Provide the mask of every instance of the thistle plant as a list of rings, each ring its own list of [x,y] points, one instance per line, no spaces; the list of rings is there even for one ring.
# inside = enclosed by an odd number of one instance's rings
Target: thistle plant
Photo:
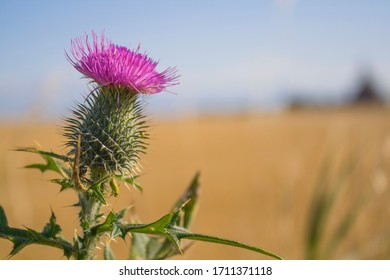
[[[37,153],[44,158],[45,163],[30,164],[26,168],[36,168],[43,172],[48,171],[55,171],[60,177],[51,181],[61,186],[60,191],[69,190],[74,191],[78,199],[74,206],[79,208],[79,221],[81,232],[74,235],[73,240],[69,241],[62,234],[54,212],[42,231],[37,231],[30,228],[20,229],[9,226],[4,209],[0,205],[0,237],[7,239],[13,243],[11,257],[30,244],[39,244],[55,247],[61,250],[67,258],[80,259],[95,259],[97,245],[104,243],[104,258],[112,260],[114,255],[108,243],[102,241],[120,238],[125,239],[128,234],[132,235],[131,242],[130,259],[164,259],[183,252],[181,240],[186,239],[217,243],[249,249],[276,259],[282,259],[277,255],[264,250],[238,242],[202,234],[193,233],[189,230],[198,198],[199,174],[194,177],[184,194],[173,207],[171,212],[154,222],[146,224],[127,222],[125,216],[128,208],[117,211],[107,202],[109,197],[120,195],[120,187],[129,184],[141,189],[137,181],[141,169],[140,164],[141,157],[146,151],[148,136],[148,127],[140,97],[166,91],[168,87],[178,84],[178,77],[176,68],[168,68],[158,73],[156,69],[158,63],[148,57],[146,53],[140,53],[139,49],[133,50],[114,44],[103,35],[92,34],[92,40],[87,36],[72,40],[70,52],[65,53],[68,60],[88,81],[90,91],[81,103],[76,103],[62,129],[65,140],[66,151],[63,155],[34,148],[23,148],[18,151]]]

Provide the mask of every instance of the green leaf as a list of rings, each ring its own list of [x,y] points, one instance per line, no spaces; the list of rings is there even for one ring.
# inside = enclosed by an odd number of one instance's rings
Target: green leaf
[[[125,208],[120,211],[116,213],[116,220],[118,221],[122,219],[125,215],[129,209],[131,207],[127,207]]]
[[[92,189],[92,195],[99,200],[102,204],[106,205],[107,203],[106,199],[101,189],[99,188],[94,188],[96,189]]]
[[[145,224],[134,224],[122,225],[121,228],[123,237],[129,232],[143,233],[146,234],[156,234],[165,235],[166,233],[165,229],[169,224],[172,218],[172,214],[170,213],[169,213],[153,223],[144,225]]]
[[[110,234],[110,238],[113,239],[114,239],[119,236],[122,236],[122,233],[120,228],[117,223],[113,223],[112,228]]]
[[[0,207],[0,229],[3,228],[9,227],[8,226],[8,221],[3,207],[1,205]]]
[[[70,188],[74,188],[74,184],[72,180],[67,178],[63,178],[65,179],[52,179],[51,182],[58,184],[61,186],[60,192],[64,191],[65,190]]]
[[[19,252],[25,247],[30,244],[32,244],[33,243],[28,241],[30,240],[26,239],[22,239],[16,238],[13,241],[14,245],[12,250],[11,251],[9,255],[11,257],[15,255]]]
[[[59,236],[61,229],[56,223],[55,217],[53,213],[48,224],[44,228],[43,232],[40,233],[30,228],[26,228],[26,230],[14,228],[9,227],[5,213],[3,208],[0,205],[0,238],[8,239],[10,241],[14,244],[13,248],[10,253],[10,257],[14,255],[28,245],[33,244],[37,244],[49,246],[58,248],[63,250],[65,256],[68,258],[73,254],[73,246],[66,240]]]
[[[181,214],[181,221],[178,219],[176,225],[180,225],[187,229],[189,228],[194,217],[197,209],[197,205],[199,194],[199,178],[200,174],[198,171],[194,177],[186,191],[182,196],[176,203],[171,213]]]
[[[335,230],[330,240],[325,253],[325,258],[331,258],[332,253],[333,253],[352,227],[353,224],[356,220],[361,212],[364,200],[362,199],[355,201],[354,205],[352,206],[341,220],[338,226]]]
[[[112,224],[115,220],[116,217],[114,213],[112,212],[110,212],[105,221],[105,222],[99,225],[98,225],[97,229],[97,233],[99,233],[111,230],[112,228]]]
[[[160,237],[152,236],[144,234],[136,233],[132,233],[132,243],[130,255],[130,259],[155,260],[160,260],[165,259],[175,254],[172,252],[178,252],[176,248],[172,246],[172,244],[168,239],[164,237]]]
[[[35,241],[42,241],[44,238],[40,233],[30,228],[27,228],[27,231],[30,238],[31,239]]]
[[[91,194],[93,196],[99,200],[102,204],[106,205],[107,203],[107,202],[102,190],[101,185],[105,183],[109,180],[110,177],[108,176],[105,177],[93,183],[88,190]]]
[[[165,234],[165,230],[166,228],[169,224],[172,218],[172,214],[171,213],[164,216],[155,222],[147,225],[142,228],[138,229],[136,232],[148,233],[155,234]]]
[[[115,256],[114,256],[110,247],[109,244],[106,244],[105,248],[104,249],[104,259],[107,260],[115,260]]]
[[[348,185],[346,184],[349,177],[354,168],[354,166],[357,161],[351,157],[338,173],[335,179],[331,180],[331,173],[329,169],[332,165],[328,158],[323,165],[312,197],[311,206],[309,212],[306,245],[306,259],[321,259],[331,257],[326,253],[330,253],[330,250],[334,250],[333,246],[335,246],[341,241],[337,239],[343,236],[345,231],[351,226],[353,219],[349,221],[348,214],[345,221],[342,221],[341,227],[337,229],[334,235],[339,235],[335,240],[329,242],[331,248],[322,250],[322,246],[325,239],[324,234],[328,225],[334,205],[339,197],[341,192],[345,190]],[[350,212],[351,217],[354,215]]]
[[[220,244],[237,247],[253,251],[277,259],[282,259],[281,257],[273,253],[260,248],[248,245],[235,241],[201,234],[193,233],[188,230],[195,213],[199,194],[199,173],[197,173],[192,180],[190,185],[184,194],[176,203],[171,213],[164,216],[155,222],[147,225],[134,224],[122,225],[122,238],[129,232],[133,233],[131,255],[131,259],[164,259],[178,253],[182,253],[181,243],[180,239],[187,239]],[[149,234],[161,236],[164,238],[159,238],[140,234]]]
[[[122,232],[120,227],[123,223],[121,219],[122,219],[128,208],[126,208],[116,213],[112,212],[109,213],[104,222],[95,226],[90,230],[95,234],[109,233],[110,237],[113,239],[119,236],[123,237],[122,236]]]
[[[232,246],[241,248],[257,252],[270,257],[277,259],[282,259],[281,257],[273,253],[260,248],[259,248],[235,241],[230,240],[201,234],[193,233],[186,229],[175,225],[172,220],[174,216],[171,213],[164,216],[160,219],[153,223],[146,225],[134,224],[122,225],[122,235],[129,233],[127,232],[138,233],[160,235],[165,237],[169,239],[176,249],[182,252],[180,240],[183,239],[189,239],[220,244]]]
[[[130,259],[165,259],[176,254],[180,253],[180,250],[176,246],[172,246],[172,237],[160,236],[159,237],[144,235],[146,234],[132,233],[131,244]],[[174,205],[171,213],[172,217],[170,223],[175,225],[182,226],[188,229],[194,217],[196,211],[199,193],[199,173],[197,173],[191,181],[191,183],[183,194]],[[175,245],[177,241],[173,238]]]
[[[188,239],[214,243],[219,244],[237,247],[248,250],[254,251],[261,254],[277,259],[282,260],[282,257],[278,256],[278,255],[260,248],[252,246],[239,242],[222,238],[206,235],[202,234],[192,233],[183,228],[177,227],[174,227],[167,230],[172,236],[176,236],[177,239]]]
[[[43,156],[47,156],[49,157],[58,159],[63,161],[64,162],[70,162],[71,160],[70,158],[62,155],[57,154],[53,152],[49,152],[41,150],[32,147],[29,147],[25,148],[20,148],[15,150],[18,151],[29,152],[39,154]]]
[[[46,164],[37,163],[35,164],[31,164],[24,167],[29,168],[33,168],[38,169],[42,172],[48,171],[50,170],[60,174],[60,175],[66,177],[64,176],[70,177],[72,172],[68,166],[64,164],[70,162],[70,158],[51,152],[48,152],[40,150],[33,148],[20,148],[22,149],[17,149],[17,151],[21,151],[35,153],[40,155],[45,159],[46,163]]]
[[[41,234],[47,238],[55,238],[62,230],[60,226],[56,223],[56,217],[53,211],[52,210],[50,221],[49,219],[49,223],[46,224]]]
[[[39,169],[42,173],[48,171],[53,171],[61,175],[62,176],[66,176],[64,175],[69,173],[68,172],[63,165],[62,165],[52,158],[50,157],[44,156],[45,160],[46,160],[46,164],[38,164],[40,163],[27,165],[26,164],[25,168],[32,168]]]
[[[13,240],[20,239],[24,239],[28,238],[28,234],[26,230],[18,229],[9,227],[8,224],[7,218],[4,210],[2,206],[0,206],[0,237],[7,239],[13,242]]]
[[[131,242],[130,259],[136,260],[137,259],[146,260],[150,259],[147,251],[148,245],[152,238],[156,238],[144,234],[140,234],[134,233],[132,235]]]

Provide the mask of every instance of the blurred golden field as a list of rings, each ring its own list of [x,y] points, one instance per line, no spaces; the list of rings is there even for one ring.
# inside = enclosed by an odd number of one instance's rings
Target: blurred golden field
[[[161,121],[152,117],[150,130],[151,138],[147,156],[143,160],[143,173],[139,180],[144,189],[143,193],[133,189],[122,188],[118,201],[111,199],[115,209],[119,210],[130,204],[143,222],[152,222],[168,212],[197,171],[201,172],[201,192],[199,208],[192,230],[196,232],[218,236],[243,242],[272,251],[287,259],[305,259],[305,240],[313,194],[320,180],[326,179],[330,185],[338,183],[340,171],[348,164],[354,163],[344,182],[347,186],[340,192],[329,214],[329,220],[324,229],[325,239],[330,237],[342,218],[357,201],[362,202],[356,218],[339,245],[333,248],[330,258],[341,259],[390,259],[390,110],[383,107],[353,107],[341,109],[307,109],[268,114],[250,113],[232,116],[208,116]],[[54,173],[41,174],[36,170],[23,169],[25,165],[41,161],[40,156],[12,151],[16,148],[41,145],[43,149],[63,152],[63,139],[59,132],[60,122],[53,124],[41,124],[21,122],[0,124],[0,203],[6,210],[11,227],[25,226],[40,230],[48,220],[52,208],[55,213],[66,237],[71,239],[77,226],[77,208],[67,206],[76,203],[76,196],[70,191],[59,193],[59,187],[47,181],[57,177]],[[199,242],[194,242],[189,249],[180,259],[260,259],[266,257],[242,249]],[[34,245],[24,249],[12,259],[65,259],[57,249]],[[117,258],[127,258],[129,242],[118,241],[114,246]],[[0,240],[0,258],[7,258],[12,243],[5,240]],[[328,173],[320,173],[326,167],[330,169]]]

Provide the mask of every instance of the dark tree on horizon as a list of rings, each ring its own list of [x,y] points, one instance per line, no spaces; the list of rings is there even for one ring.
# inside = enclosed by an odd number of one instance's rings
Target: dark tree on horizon
[[[383,103],[383,100],[381,96],[374,85],[374,84],[371,78],[365,77],[364,79],[363,77],[361,84],[356,93],[353,102],[356,103],[374,103],[378,104]]]

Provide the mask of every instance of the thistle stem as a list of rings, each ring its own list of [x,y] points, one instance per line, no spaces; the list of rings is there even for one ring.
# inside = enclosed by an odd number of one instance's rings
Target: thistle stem
[[[100,210],[102,205],[101,201],[87,192],[79,192],[79,199],[81,210],[79,215],[80,217],[80,224],[83,231],[83,236],[81,240],[81,245],[79,249],[79,253],[77,255],[77,259],[84,260],[91,260],[95,258],[94,253],[96,246],[100,236],[94,231],[93,232],[92,228],[99,223],[99,219],[101,216]],[[91,177],[92,181],[97,181],[100,177],[98,173],[92,172]]]

